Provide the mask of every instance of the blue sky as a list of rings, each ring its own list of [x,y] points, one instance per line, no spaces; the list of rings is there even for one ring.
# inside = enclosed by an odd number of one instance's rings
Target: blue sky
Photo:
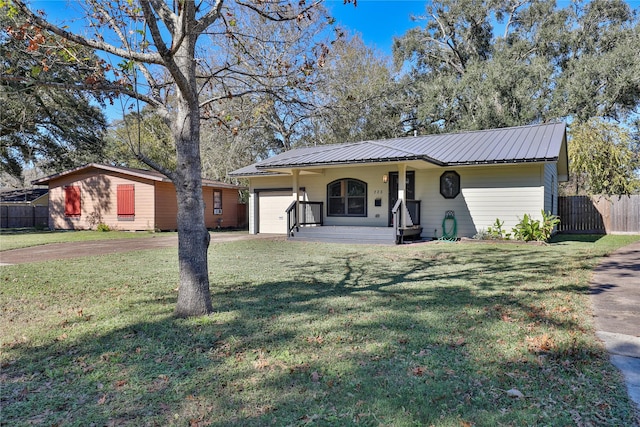
[[[386,53],[391,54],[391,48],[394,36],[402,36],[409,29],[421,25],[421,23],[412,21],[410,15],[420,15],[424,13],[426,2],[421,0],[358,0],[356,8],[351,4],[344,5],[342,0],[330,0],[325,3],[336,20],[344,26],[354,32],[360,33],[365,44],[379,49]]]
[[[393,37],[403,35],[407,30],[421,24],[411,21],[410,16],[424,14],[426,0],[358,0],[355,8],[353,4],[344,4],[343,0],[326,0],[325,5],[340,24],[354,32],[360,33],[365,43],[373,47],[374,46],[386,53],[391,54],[391,49]],[[45,9],[48,15],[55,21],[71,17],[77,12],[75,4],[78,0],[72,0],[70,3],[64,0],[32,0],[33,7]]]
[[[408,29],[422,25],[411,20],[411,15],[420,15],[424,13],[426,0],[358,0],[355,8],[353,4],[344,4],[343,0],[326,0],[325,5],[340,25],[354,33],[359,33],[366,44],[391,56],[392,38],[402,36]],[[44,9],[54,22],[63,19],[73,18],[76,11],[76,0],[67,1],[63,0],[33,0],[34,7]],[[117,106],[106,108],[110,120],[118,118],[123,114],[119,102]]]

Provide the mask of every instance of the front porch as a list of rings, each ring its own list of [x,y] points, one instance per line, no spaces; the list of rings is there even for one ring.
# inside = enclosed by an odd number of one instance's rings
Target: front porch
[[[292,202],[286,211],[288,239],[294,240],[339,243],[394,244],[400,244],[407,240],[420,240],[422,229],[420,225],[420,201],[413,200],[403,204],[402,200],[398,200],[392,209],[391,226],[356,226],[324,225],[324,202]]]

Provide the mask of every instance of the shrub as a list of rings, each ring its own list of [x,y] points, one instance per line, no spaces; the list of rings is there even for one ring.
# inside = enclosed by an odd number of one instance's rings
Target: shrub
[[[106,232],[111,231],[111,228],[106,224],[101,222],[97,224],[96,229],[98,231],[102,232]]]
[[[498,240],[507,239],[511,239],[511,233],[505,233],[505,230],[503,229],[504,221],[502,221],[497,217],[493,225],[486,230],[488,234],[490,239]]]
[[[514,237],[519,240],[530,241],[540,241],[547,242],[551,236],[554,228],[560,221],[558,217],[542,210],[542,222],[539,220],[534,220],[527,214],[525,214],[518,224],[513,229]]]
[[[561,222],[559,217],[550,213],[548,213],[543,210],[541,211],[542,217],[542,223],[541,228],[545,236],[545,241],[549,240],[553,233],[554,228]]]
[[[473,236],[473,239],[478,240],[490,240],[492,239],[491,235],[486,231],[487,230],[481,229]]]

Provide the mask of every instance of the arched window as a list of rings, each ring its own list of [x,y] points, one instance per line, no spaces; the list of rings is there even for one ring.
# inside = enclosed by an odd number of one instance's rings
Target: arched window
[[[367,183],[356,179],[350,179],[346,178],[331,182],[327,187],[327,205],[328,207],[327,216],[355,216],[366,217],[367,213]]]

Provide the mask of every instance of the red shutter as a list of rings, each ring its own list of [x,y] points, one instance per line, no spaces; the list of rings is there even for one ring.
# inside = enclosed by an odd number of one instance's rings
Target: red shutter
[[[122,217],[123,216],[128,217],[135,216],[135,200],[134,185],[132,184],[117,185],[117,206],[118,216]]]
[[[79,186],[68,186],[64,188],[65,200],[65,216],[81,216],[81,194]]]

